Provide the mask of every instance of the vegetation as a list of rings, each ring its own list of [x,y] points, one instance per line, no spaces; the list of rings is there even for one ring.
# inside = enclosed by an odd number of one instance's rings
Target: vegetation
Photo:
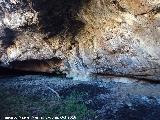
[[[8,90],[0,88],[0,110],[0,117],[11,116],[17,116],[15,117],[21,116],[25,116],[44,117],[54,117],[58,116],[59,117],[64,116],[68,116],[68,117],[72,116],[76,116],[77,119],[75,120],[81,120],[87,117],[92,117],[94,116],[94,112],[93,111],[88,109],[83,100],[83,95],[84,97],[85,93],[81,93],[75,92],[73,91],[70,95],[66,96],[61,96],[60,100],[59,98],[58,100],[57,97],[55,95],[47,98],[47,95],[44,99],[44,97],[38,97],[37,95],[25,96],[16,93],[16,91],[12,90]]]

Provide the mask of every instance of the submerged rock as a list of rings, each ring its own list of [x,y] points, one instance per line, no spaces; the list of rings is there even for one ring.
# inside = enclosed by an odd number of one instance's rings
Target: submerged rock
[[[68,1],[62,0],[57,1],[55,0],[48,1],[48,0],[39,1],[25,0],[20,1],[18,0],[6,1],[8,0],[2,0],[0,3],[0,28],[7,28],[15,32],[16,34],[12,44],[8,43],[7,47],[1,46],[1,57],[0,59],[2,63],[7,64],[14,61],[36,60],[42,60],[55,58],[62,59],[65,69],[61,69],[70,77],[73,77],[78,79],[86,77],[93,73],[107,75],[116,75],[156,80],[160,80],[160,9],[160,4],[159,0],[85,0],[72,0]]]

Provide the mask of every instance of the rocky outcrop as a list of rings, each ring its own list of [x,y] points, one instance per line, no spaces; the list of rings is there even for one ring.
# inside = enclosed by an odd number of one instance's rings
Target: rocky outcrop
[[[1,8],[0,17],[1,17],[0,21],[1,57],[0,59],[3,64],[9,64],[14,61],[36,60],[42,60],[56,58],[61,59],[64,66],[61,70],[69,76],[71,77],[85,79],[87,75],[92,74],[114,75],[156,80],[160,80],[160,4],[159,0],[71,0],[66,2],[66,0],[59,0],[58,2],[55,0],[42,0],[44,1],[36,0],[24,0],[20,2],[19,0],[2,0],[0,3],[0,10]]]

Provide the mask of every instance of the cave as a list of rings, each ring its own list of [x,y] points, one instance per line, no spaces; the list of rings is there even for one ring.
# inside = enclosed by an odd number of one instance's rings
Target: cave
[[[59,120],[63,119],[86,120],[159,120],[160,112],[160,21],[160,4],[159,0],[0,0],[0,120],[9,119],[16,119],[21,120],[22,118],[31,119],[54,119]]]
[[[53,59],[39,60],[34,59],[30,60],[18,61],[10,62],[9,65],[1,65],[4,63],[1,63],[0,71],[0,75],[2,76],[13,75],[43,75],[60,76],[65,76],[65,74],[60,71],[60,68],[62,64],[62,59],[58,58],[51,58]]]

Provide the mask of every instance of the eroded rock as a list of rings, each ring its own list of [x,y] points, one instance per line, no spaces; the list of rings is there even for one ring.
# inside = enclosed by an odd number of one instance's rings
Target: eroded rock
[[[37,59],[41,60],[45,59],[58,58],[63,59],[64,66],[67,70],[67,75],[71,77],[75,77],[79,79],[90,74],[101,74],[106,75],[110,74],[115,75],[135,77],[156,80],[160,80],[160,21],[159,0],[85,0],[80,0],[76,3],[72,0],[66,3],[66,0],[59,0],[59,2],[54,1],[47,2],[47,0],[35,2],[27,0],[21,3],[17,0],[8,1],[4,0],[0,3],[2,11],[0,15],[1,18],[0,23],[1,28],[9,28],[17,33],[13,43],[6,48],[1,45],[1,61],[4,63],[9,63],[15,61],[19,61]],[[36,9],[38,4],[41,9]],[[56,6],[53,10],[51,5]]]

